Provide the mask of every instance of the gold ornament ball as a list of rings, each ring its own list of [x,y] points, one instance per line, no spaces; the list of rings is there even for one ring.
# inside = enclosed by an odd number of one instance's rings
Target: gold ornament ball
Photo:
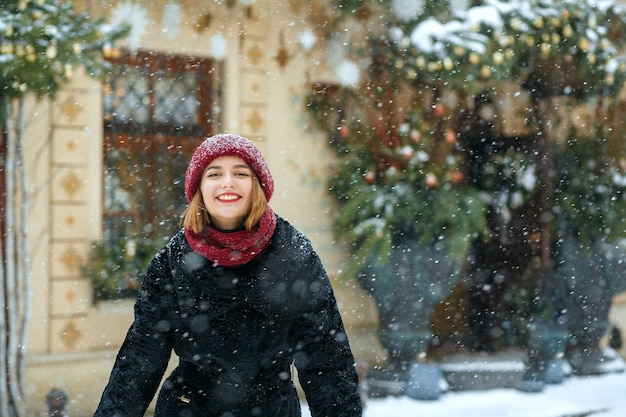
[[[566,25],[563,29],[563,36],[566,38],[568,38],[572,36],[573,32],[573,30],[571,26],[570,25]]]
[[[481,76],[485,79],[489,78],[492,74],[492,70],[490,66],[488,65],[483,65],[481,68]]]
[[[586,38],[581,38],[578,43],[578,47],[581,51],[585,52],[589,50],[590,46],[590,41]]]
[[[504,59],[504,55],[500,52],[495,52],[493,55],[493,62],[497,65],[499,65],[503,63]]]

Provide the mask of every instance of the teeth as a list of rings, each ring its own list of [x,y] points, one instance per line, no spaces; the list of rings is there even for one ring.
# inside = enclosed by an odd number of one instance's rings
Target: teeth
[[[238,196],[232,195],[224,195],[219,197],[220,200],[234,200],[238,198]]]

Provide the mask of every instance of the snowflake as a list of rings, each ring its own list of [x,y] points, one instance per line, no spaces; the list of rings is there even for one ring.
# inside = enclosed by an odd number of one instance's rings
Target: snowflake
[[[423,12],[424,2],[423,0],[393,0],[391,6],[392,13],[394,14],[399,21],[408,22],[417,19],[422,12]]]
[[[116,25],[121,25],[125,24],[130,26],[130,32],[127,38],[128,45],[131,50],[136,50],[140,45],[140,39],[145,34],[147,25],[149,24],[148,17],[148,11],[144,8],[137,4],[126,1],[116,5],[111,14],[111,24]]]
[[[317,41],[317,39],[314,33],[310,30],[304,30],[300,35],[298,40],[303,49],[307,51],[311,50]]]
[[[174,39],[179,35],[180,31],[180,25],[182,18],[181,6],[176,2],[170,2],[164,7],[163,11],[163,15],[161,23],[161,31],[164,32],[169,39]]]
[[[220,33],[211,37],[210,41],[210,45],[211,51],[213,58],[218,61],[222,61],[225,57],[227,53],[227,41]]]
[[[344,86],[357,85],[360,79],[360,72],[359,68],[357,64],[349,60],[345,60],[339,64],[335,71],[341,85]]]

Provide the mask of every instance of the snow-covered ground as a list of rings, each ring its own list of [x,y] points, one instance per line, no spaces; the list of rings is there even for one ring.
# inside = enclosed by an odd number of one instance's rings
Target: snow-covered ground
[[[526,393],[513,389],[496,389],[476,391],[447,392],[435,401],[418,401],[405,396],[381,399],[368,399],[364,412],[364,417],[407,417],[430,416],[463,417],[579,417],[588,416],[592,417],[626,417],[626,373],[612,373],[607,375],[585,377],[571,376],[565,379],[561,384],[549,385],[540,393]],[[310,417],[309,409],[303,406],[303,417]]]

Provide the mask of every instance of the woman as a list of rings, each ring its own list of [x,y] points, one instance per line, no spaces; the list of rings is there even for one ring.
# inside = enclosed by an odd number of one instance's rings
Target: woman
[[[249,416],[300,417],[299,401],[292,381],[291,364],[295,365],[313,417],[361,416],[361,406],[354,361],[328,277],[309,240],[286,221],[273,213],[267,203],[273,194],[274,182],[262,154],[249,140],[236,135],[221,134],[208,138],[196,149],[186,172],[185,195],[190,204],[183,215],[183,227],[155,257],[148,268],[135,308],[135,319],[118,354],[95,417],[121,417],[142,416],[156,392],[173,350],[179,359],[178,366],[164,382],[157,398],[155,417],[245,417]]]

